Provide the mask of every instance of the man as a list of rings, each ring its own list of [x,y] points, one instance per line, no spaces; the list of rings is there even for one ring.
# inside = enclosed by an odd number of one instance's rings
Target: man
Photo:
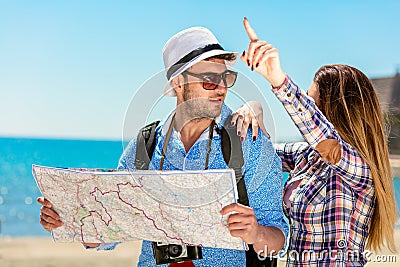
[[[165,88],[164,95],[176,96],[177,102],[176,110],[163,122],[157,126],[155,146],[149,169],[180,170],[220,169],[227,168],[221,149],[221,138],[219,133],[226,119],[232,112],[224,103],[228,88],[233,87],[238,73],[227,69],[236,62],[237,53],[224,51],[214,35],[207,29],[200,27],[193,27],[180,32],[172,37],[164,46],[163,55],[169,86]],[[254,142],[250,137],[242,140],[242,146],[244,162],[243,171],[250,207],[239,204],[228,205],[221,210],[221,214],[231,214],[228,219],[228,226],[232,236],[239,237],[247,244],[252,244],[256,252],[268,255],[274,251],[277,252],[283,248],[288,229],[282,210],[281,181],[281,162],[268,138],[260,130],[258,139]],[[192,261],[197,266],[245,266],[246,258],[244,251],[224,249],[202,248],[203,259]],[[136,139],[133,139],[125,150],[119,162],[118,169],[135,170]],[[54,213],[46,206],[46,202],[40,201],[45,206],[42,210],[41,223],[45,229],[57,227],[61,224]],[[138,266],[155,266],[151,242],[144,240]],[[86,244],[87,246],[102,249],[112,249],[116,244]],[[253,136],[250,132],[247,136]]]

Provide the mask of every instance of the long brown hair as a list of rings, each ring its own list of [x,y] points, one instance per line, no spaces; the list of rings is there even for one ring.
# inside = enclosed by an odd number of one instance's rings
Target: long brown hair
[[[390,167],[387,140],[387,136],[385,133],[385,125],[381,108],[377,96],[371,83],[367,77],[360,71],[356,68],[345,65],[338,64],[336,65],[329,65],[321,67],[315,74],[314,81],[319,91],[319,100],[318,107],[326,117],[333,125],[343,140],[355,148],[360,155],[366,162],[369,166],[374,185],[375,201],[375,208],[371,221],[371,225],[368,237],[367,249],[379,250],[385,244],[391,251],[395,252],[396,250],[394,239],[394,228],[397,218],[396,207],[393,189],[393,180]]]

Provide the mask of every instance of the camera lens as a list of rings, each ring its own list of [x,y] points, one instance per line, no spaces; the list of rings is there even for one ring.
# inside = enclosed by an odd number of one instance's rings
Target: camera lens
[[[183,248],[182,250],[182,246],[178,245],[169,245],[168,247],[168,251],[170,256],[176,258],[174,257],[178,257],[182,254]]]

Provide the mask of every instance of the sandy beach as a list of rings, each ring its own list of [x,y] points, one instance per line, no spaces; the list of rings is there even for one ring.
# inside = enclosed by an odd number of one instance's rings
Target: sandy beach
[[[85,267],[89,266],[104,267],[108,266],[121,267],[136,266],[141,246],[141,241],[128,242],[120,245],[113,251],[91,251],[85,250],[79,243],[54,243],[50,237],[12,238],[2,237],[0,240],[0,267],[68,267]],[[395,255],[385,250],[379,253],[375,253],[371,255],[371,259],[376,261],[367,264],[368,267],[391,266],[396,266],[400,267],[400,254]],[[400,230],[397,230],[395,240],[400,240]],[[285,266],[285,262],[280,261],[278,266],[282,267]]]
[[[128,242],[118,245],[116,249],[112,251],[96,251],[84,249],[82,245],[78,243],[54,243],[50,237],[34,237],[30,238],[0,238],[0,267],[87,267],[91,266],[102,267],[121,267],[136,266],[141,246],[141,241]]]

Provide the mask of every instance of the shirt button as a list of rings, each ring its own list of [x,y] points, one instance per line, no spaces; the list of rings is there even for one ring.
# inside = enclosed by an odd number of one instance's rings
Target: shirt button
[[[291,93],[289,91],[287,94],[288,97],[291,97]]]
[[[287,90],[285,87],[283,90],[286,94]]]
[[[302,109],[300,108],[297,110],[300,112],[302,112]]]

